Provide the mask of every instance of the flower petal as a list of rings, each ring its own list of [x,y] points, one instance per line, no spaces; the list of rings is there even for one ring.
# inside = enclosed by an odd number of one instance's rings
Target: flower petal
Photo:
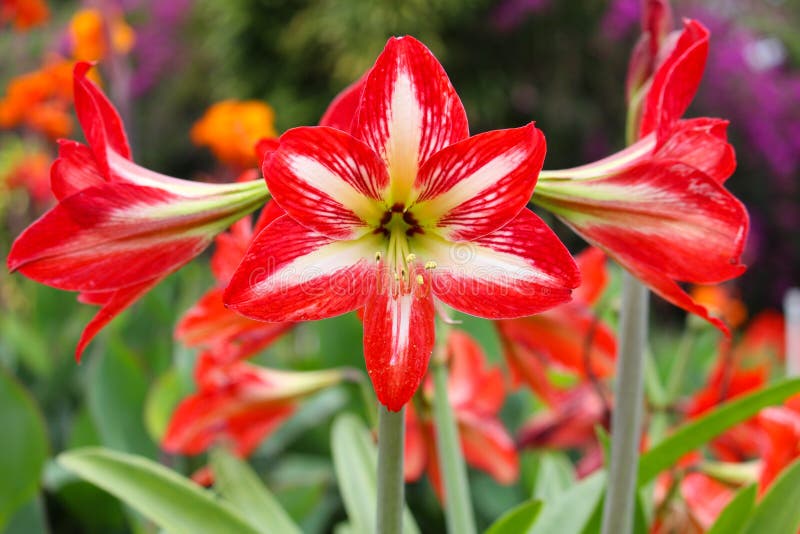
[[[429,277],[423,268],[412,268],[408,281],[396,281],[387,268],[378,264],[378,282],[374,287],[374,291],[366,303],[364,314],[364,344],[366,367],[379,401],[391,411],[399,411],[411,398],[425,375],[434,344],[434,306]]]
[[[391,38],[368,75],[352,133],[361,139],[387,162],[391,178],[390,204],[408,204],[410,192],[420,167],[431,155],[445,147],[468,137],[468,125],[465,111],[443,68],[432,54],[423,44],[411,37]]]
[[[340,239],[351,239],[369,231],[368,223],[377,224],[387,208],[380,202],[389,180],[385,165],[371,149],[347,133],[328,127],[300,127],[288,131],[281,136],[279,147],[264,161],[263,170],[269,190],[275,201],[296,220],[322,234]]]
[[[316,320],[342,314],[363,306],[374,280],[375,256],[380,244],[375,236],[371,234],[353,241],[337,241],[304,227],[286,215],[275,220],[255,238],[224,294],[224,303],[244,316],[263,321],[275,322]]]
[[[8,257],[9,270],[18,270],[28,277],[59,289],[85,291],[107,291],[141,283],[170,272],[186,263],[206,248],[221,223],[209,213],[208,202],[204,202],[206,212],[191,206],[181,215],[188,201],[163,190],[123,183],[107,183],[81,191],[66,198],[24,231],[14,243]]]
[[[84,303],[97,304],[102,306],[84,329],[76,348],[75,357],[79,361],[84,350],[102,328],[134,302],[161,281],[164,277],[158,277],[151,280],[110,292],[90,293],[84,293],[79,296],[79,301]]]
[[[643,106],[642,115],[639,127],[639,138],[655,131],[659,140],[665,138],[667,133],[686,110],[694,97],[702,77],[708,52],[709,32],[702,24],[693,20],[685,20],[683,30],[669,54],[657,68]]]
[[[449,334],[447,344],[447,350],[450,366],[450,371],[448,377],[448,397],[455,410],[465,408],[479,415],[494,416],[501,408],[505,399],[505,386],[503,377],[499,368],[487,368],[486,357],[480,345],[466,332],[453,329]]]
[[[594,304],[600,298],[608,283],[608,273],[606,269],[606,256],[600,248],[592,247],[588,247],[575,257],[575,259],[581,274],[581,284],[573,293],[573,302],[589,306]]]
[[[432,271],[433,289],[436,296],[445,303],[461,311],[481,317],[497,319],[532,315],[570,300],[571,290],[579,285],[580,277],[574,261],[567,250],[545,223],[528,209],[523,209],[516,218],[499,230],[471,242],[452,243],[430,234],[415,236],[414,249],[420,258],[435,261],[436,267]]]
[[[107,182],[98,167],[93,152],[86,146],[75,141],[62,139],[58,141],[59,149],[59,157],[53,164],[51,168],[51,188],[54,195],[59,201],[84,189]]]
[[[99,88],[85,76],[93,64],[82,61],[75,64],[73,76],[74,84],[74,97],[76,113],[89,145],[94,152],[99,170],[107,177],[111,176],[106,156],[108,150],[113,151],[126,159],[130,159],[131,153],[121,118],[113,106]]]
[[[338,129],[349,133],[359,105],[364,88],[366,84],[367,72],[358,80],[347,87],[337,95],[326,110],[319,122],[319,126],[326,126]]]
[[[734,149],[727,139],[727,131],[728,121],[714,118],[698,118],[678,121],[675,127],[663,141],[654,153],[654,158],[666,160],[676,160],[691,166],[707,174],[719,183],[723,183],[729,178],[736,168],[736,161]]]
[[[421,168],[414,187],[419,193],[412,208],[415,216],[423,226],[437,226],[446,239],[460,241],[474,239],[496,230],[510,221],[525,207],[532,193],[544,160],[546,148],[543,133],[531,124],[521,128],[486,132],[449,146],[434,154]]]
[[[458,423],[461,444],[466,462],[470,465],[488,473],[500,484],[511,484],[519,477],[519,459],[514,441],[499,421],[495,419],[479,417],[469,412],[460,412],[458,416]]]
[[[641,163],[613,176],[587,180],[542,180],[533,199],[555,213],[588,241],[599,247],[629,269],[647,269],[677,280],[698,283],[715,283],[738,276],[745,269],[739,262],[748,229],[748,215],[743,205],[719,184],[707,175],[680,162],[668,161],[651,161]]]
[[[427,462],[427,448],[425,440],[425,434],[421,424],[417,417],[412,405],[409,405],[406,411],[406,425],[403,466],[404,470],[404,478],[406,482],[413,482],[419,480],[425,470]]]

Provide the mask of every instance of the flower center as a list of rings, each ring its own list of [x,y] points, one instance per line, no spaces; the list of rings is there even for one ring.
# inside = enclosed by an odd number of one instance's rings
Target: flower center
[[[405,278],[410,271],[408,264],[414,257],[410,248],[410,240],[415,235],[424,233],[423,229],[411,211],[408,211],[403,203],[396,203],[384,212],[377,228],[372,233],[384,235],[387,240],[387,244],[385,260],[394,269],[398,276]],[[381,259],[380,251],[377,256]]]

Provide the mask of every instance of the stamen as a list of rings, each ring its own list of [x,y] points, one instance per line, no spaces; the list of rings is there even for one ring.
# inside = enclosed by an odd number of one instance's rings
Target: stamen
[[[427,261],[424,266],[425,269],[427,270],[431,270],[437,268],[437,263],[434,261]]]
[[[376,262],[380,262],[381,261],[382,255],[380,251],[376,251],[375,256],[375,260]]]
[[[422,275],[421,274],[417,274],[416,278],[416,282],[421,286],[424,285],[424,279]]]
[[[413,253],[411,253],[407,255],[406,259],[406,263],[410,263],[416,260],[416,255]]]

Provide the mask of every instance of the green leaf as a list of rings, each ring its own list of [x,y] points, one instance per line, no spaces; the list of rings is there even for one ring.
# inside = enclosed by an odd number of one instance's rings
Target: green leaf
[[[44,533],[48,533],[47,522],[45,512],[41,497],[38,496],[31,499],[16,511],[4,530],[0,526],[0,531],[4,534],[21,534]]]
[[[755,501],[757,494],[757,485],[751,484],[738,492],[722,511],[707,534],[739,534],[742,530],[755,505]]]
[[[0,368],[0,427],[4,436],[0,441],[0,519],[0,531],[17,509],[34,496],[37,490],[43,467],[48,451],[46,428],[41,414],[27,391],[13,378],[4,369]]]
[[[88,400],[89,410],[104,446],[153,458],[157,458],[158,450],[155,444],[149,437],[144,424],[144,406],[148,385],[147,379],[137,360],[121,346],[112,346],[107,350],[93,354],[92,366],[89,373]]]
[[[516,534],[528,531],[534,523],[540,512],[542,507],[542,501],[531,499],[520,504],[514,507],[509,510],[499,518],[486,530],[484,534]]]
[[[748,419],[766,407],[781,403],[787,398],[800,391],[800,377],[779,382],[772,386],[724,403],[712,411],[683,425],[641,457],[639,466],[638,481],[640,486],[655,478],[660,472],[675,464],[682,456],[700,447],[729,428]]]
[[[377,492],[377,452],[368,430],[356,416],[346,413],[337,417],[333,424],[331,444],[335,470],[341,494],[352,528],[357,532],[371,532],[375,531]],[[419,530],[409,511],[405,508],[403,518],[403,533],[408,534],[417,534]]]
[[[215,479],[215,488],[255,529],[262,529],[268,525],[271,531],[289,534],[300,533],[300,528],[295,524],[258,477],[248,465],[222,448],[218,448],[213,450],[210,456]]]
[[[144,408],[144,416],[146,427],[151,438],[156,442],[160,442],[166,432],[172,413],[182,398],[189,391],[184,391],[177,369],[172,368],[159,376],[148,391]]]
[[[606,479],[605,471],[599,471],[574,485],[551,502],[546,503],[529,534],[551,534],[556,532],[573,533],[582,532],[592,517],[605,489]]]
[[[800,526],[800,485],[800,459],[794,461],[790,466],[783,470],[781,474],[772,484],[753,512],[744,530],[744,534],[796,534]]]
[[[62,466],[115,496],[166,530],[176,533],[197,534],[217,534],[227,532],[254,534],[258,532],[236,514],[229,505],[214,498],[213,494],[174,472],[146,458],[100,448],[89,447],[62,453],[57,459]]]
[[[574,471],[571,463],[565,454],[558,452],[544,452],[538,455],[538,460],[535,480],[533,490],[531,497],[542,501],[546,504],[552,502],[560,495],[574,485],[575,479]]]

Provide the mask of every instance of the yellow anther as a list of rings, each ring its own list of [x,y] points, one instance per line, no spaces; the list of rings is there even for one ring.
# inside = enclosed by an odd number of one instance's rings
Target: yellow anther
[[[416,255],[412,253],[411,253],[407,255],[406,259],[406,263],[410,263],[416,260]]]
[[[375,254],[375,258],[376,262],[377,262],[381,261],[381,258],[382,256],[380,251],[377,251]]]
[[[420,274],[419,273],[416,277],[416,281],[420,286],[424,285],[424,279],[422,275]]]
[[[437,267],[437,263],[434,261],[427,261],[424,266],[425,269],[427,270],[431,270],[436,268]]]

